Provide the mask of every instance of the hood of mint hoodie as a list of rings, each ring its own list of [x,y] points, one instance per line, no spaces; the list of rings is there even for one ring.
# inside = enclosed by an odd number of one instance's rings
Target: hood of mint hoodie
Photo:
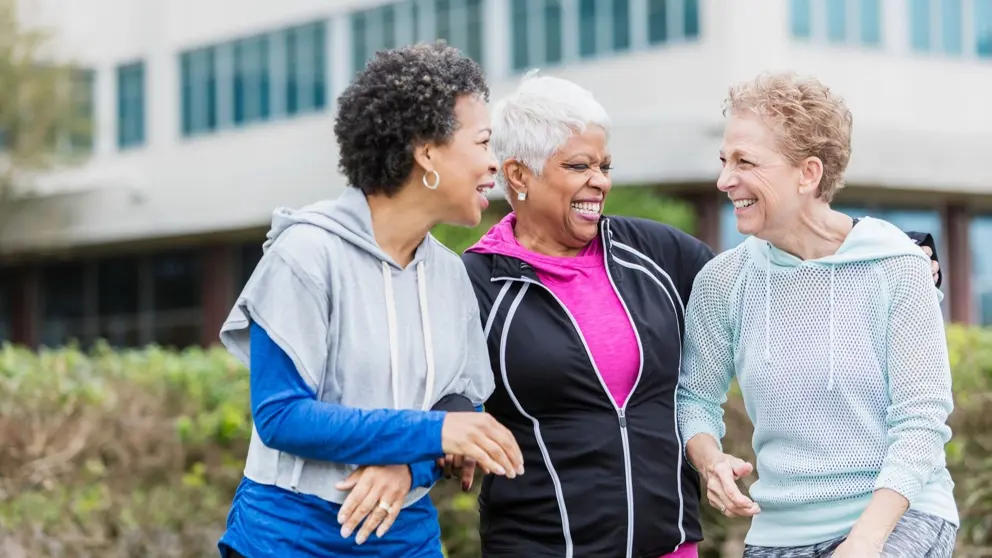
[[[381,249],[374,238],[371,213],[364,193],[349,187],[339,198],[316,203],[298,210],[280,208],[274,212],[261,259],[221,329],[220,340],[244,365],[249,365],[250,323],[256,321],[291,359],[299,373],[321,401],[355,408],[428,410],[445,395],[460,394],[480,407],[495,389],[474,291],[460,258],[428,234],[409,265],[401,267]],[[347,496],[333,487],[355,469],[355,465],[308,461],[267,448],[253,429],[245,473],[252,480],[315,495],[339,504]],[[426,494],[426,489],[413,489],[405,505]]]

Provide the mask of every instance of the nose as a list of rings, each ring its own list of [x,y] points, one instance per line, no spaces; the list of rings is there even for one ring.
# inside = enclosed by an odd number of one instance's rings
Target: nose
[[[725,165],[722,169],[717,181],[717,188],[723,192],[727,192],[735,187],[738,181],[735,175],[729,165]]]
[[[489,150],[489,172],[494,175],[497,174],[499,166],[499,162],[493,152]]]
[[[593,171],[588,182],[589,186],[605,191],[609,190],[611,186],[611,179],[607,173],[599,171]]]

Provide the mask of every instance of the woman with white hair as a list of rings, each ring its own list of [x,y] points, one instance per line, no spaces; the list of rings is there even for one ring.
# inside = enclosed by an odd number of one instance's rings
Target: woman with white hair
[[[507,192],[513,211],[462,256],[478,298],[497,388],[485,408],[513,433],[523,452],[527,474],[509,482],[487,475],[480,494],[482,551],[486,557],[549,556],[695,556],[695,543],[703,538],[698,517],[698,480],[684,462],[673,408],[683,325],[683,307],[696,271],[714,255],[704,243],[674,228],[647,220],[601,215],[610,187],[609,117],[588,91],[560,78],[530,75],[515,92],[494,105],[492,147],[502,165],[497,179]]]

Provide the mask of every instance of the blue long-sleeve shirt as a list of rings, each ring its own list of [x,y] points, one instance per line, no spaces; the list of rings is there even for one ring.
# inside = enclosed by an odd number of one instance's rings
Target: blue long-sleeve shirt
[[[255,323],[251,325],[250,385],[252,416],[259,435],[268,447],[308,459],[363,465],[410,464],[412,487],[430,487],[439,479],[441,471],[434,462],[443,455],[440,438],[445,413],[441,411],[369,410],[350,408],[318,401],[314,392],[303,380],[287,354]],[[383,540],[373,536],[362,546],[355,545],[354,534],[348,539],[341,538],[337,516],[340,506],[311,495],[292,492],[275,486],[261,484],[245,478],[238,487],[228,519],[226,532],[219,542],[220,556],[225,557],[232,548],[248,558],[271,556],[402,556],[435,558],[441,556],[437,513],[429,498],[423,498],[403,510]],[[455,410],[473,409],[466,397],[450,396],[434,407]]]

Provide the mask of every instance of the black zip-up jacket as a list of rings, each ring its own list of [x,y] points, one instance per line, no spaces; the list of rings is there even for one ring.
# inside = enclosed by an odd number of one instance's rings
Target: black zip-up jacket
[[[675,392],[679,374],[685,307],[696,274],[714,255],[703,242],[674,228],[653,221],[619,217],[603,217],[600,228],[608,274],[633,323],[641,353],[641,365],[636,383],[623,407],[616,407],[569,312],[539,280],[531,267],[515,257],[467,252],[463,257],[478,298],[497,388],[486,404],[486,410],[512,431],[524,454],[526,473],[515,479],[487,475],[480,493],[482,553],[486,558],[658,558],[682,544],[702,540],[698,507],[700,492],[698,476],[684,458],[675,415]]]

